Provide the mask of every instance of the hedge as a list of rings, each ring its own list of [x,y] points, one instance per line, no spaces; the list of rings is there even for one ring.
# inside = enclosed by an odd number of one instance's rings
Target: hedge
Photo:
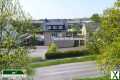
[[[52,52],[54,53],[47,52],[45,56],[46,56],[46,59],[58,59],[63,58],[74,57],[78,57],[87,55],[92,54],[87,50],[81,50],[83,51],[76,50],[72,50],[72,51],[58,52]]]

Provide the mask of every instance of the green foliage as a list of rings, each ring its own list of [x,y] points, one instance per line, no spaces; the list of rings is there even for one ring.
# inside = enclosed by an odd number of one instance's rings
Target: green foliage
[[[78,24],[74,24],[69,27],[71,28],[67,30],[70,32],[74,32],[72,33],[80,32],[80,25]]]
[[[100,18],[99,14],[94,14],[91,16],[91,20],[95,21],[96,22],[101,22],[101,18]]]
[[[28,53],[27,49],[23,46],[21,46],[21,41],[25,38],[21,38],[21,36],[27,33],[32,33],[31,18],[32,17],[30,17],[24,13],[24,11],[22,10],[18,0],[0,0],[0,8],[1,6],[0,11],[0,70],[5,69],[14,69],[19,68],[26,69],[28,73],[32,71],[30,67],[29,68],[30,59],[28,55]]]
[[[119,0],[114,4],[116,5],[112,8],[110,8],[105,11],[104,12],[103,17],[102,15],[102,20],[101,25],[102,25],[100,29],[97,33],[95,33],[93,38],[94,42],[93,44],[93,42],[91,43],[92,47],[92,49],[95,49],[93,50],[101,55],[98,58],[98,62],[102,65],[101,69],[105,71],[105,72],[108,71],[115,69],[119,65],[120,61],[120,6],[117,5],[120,4],[120,1]],[[120,70],[120,67],[119,68]]]
[[[117,2],[115,4],[116,7],[120,7],[120,0],[117,0]]]
[[[23,34],[28,33],[32,33],[34,31],[30,31],[34,29],[32,25],[32,21],[29,19],[22,20],[16,19],[18,20],[11,20],[11,24],[12,24],[16,32]],[[21,27],[18,27],[19,26]]]
[[[1,66],[0,64],[0,70],[5,69],[22,69],[20,68],[24,69],[28,69],[28,66],[31,60],[30,59],[28,56],[28,54],[27,50],[26,50],[23,48],[16,48],[18,49],[10,50],[9,53],[8,52],[7,50],[5,50],[4,49],[4,53],[1,54],[0,52],[1,56],[0,54],[0,62]],[[6,54],[5,51],[7,51],[7,52],[8,53]],[[7,55],[7,54],[8,54],[10,55]]]
[[[45,54],[47,55],[45,55],[47,59],[57,59],[62,58],[73,57],[77,57],[81,56],[90,55],[91,53],[87,50],[78,51],[80,50],[73,50],[75,51],[71,51],[59,52],[55,52],[49,53],[49,52]]]
[[[91,33],[91,35],[87,44],[88,50],[94,54],[100,54],[100,50],[99,50],[102,44],[100,40],[99,41],[99,37],[102,33],[101,34],[99,30],[98,32]]]
[[[33,26],[34,28],[33,29],[35,33],[43,32],[43,28],[42,25],[39,24],[39,26]]]
[[[51,43],[49,46],[47,53],[54,53],[58,51],[58,48],[56,44],[55,43]]]

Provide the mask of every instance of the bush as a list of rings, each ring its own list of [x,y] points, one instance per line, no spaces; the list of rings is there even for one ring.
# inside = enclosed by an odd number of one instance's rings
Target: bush
[[[56,44],[55,43],[51,43],[49,46],[47,53],[53,53],[57,52],[58,49]]]
[[[81,50],[83,51],[76,50],[74,50],[72,51],[59,52],[49,52],[51,53],[47,52],[45,56],[46,56],[46,59],[57,59],[71,57],[78,57],[88,55],[91,53],[87,50]]]

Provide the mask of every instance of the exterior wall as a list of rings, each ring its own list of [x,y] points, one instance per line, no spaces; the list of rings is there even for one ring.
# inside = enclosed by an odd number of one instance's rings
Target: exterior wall
[[[82,34],[84,37],[84,44],[86,47],[87,40],[87,36],[86,25],[84,24],[83,23]]]
[[[66,32],[54,32],[54,31],[50,31],[50,32],[44,32],[45,44],[46,46],[53,42],[56,43],[58,47],[61,47],[61,48],[66,48],[66,47],[73,47],[78,44],[78,46],[83,46],[83,45],[81,45],[81,42],[82,42],[82,44],[83,44],[84,41],[84,47],[86,45],[86,27],[84,23],[81,30],[82,31],[81,36],[83,36],[83,37],[66,37],[67,30]],[[53,33],[61,34],[57,36],[54,36],[52,35]],[[77,43],[76,41],[78,41]],[[62,36],[61,35],[62,35]],[[82,40],[82,41],[81,41]]]
[[[73,20],[69,20],[68,18],[68,20],[64,19],[47,19],[49,20],[45,19],[47,20],[43,20],[41,23],[42,26],[44,31],[44,38],[45,44],[46,46],[53,42],[54,42],[60,47],[71,47],[75,46],[75,44],[79,43],[79,44],[79,46],[81,46],[80,44],[83,44],[83,42],[86,42],[84,43],[86,45],[87,37],[87,31],[86,29],[90,27],[90,28],[93,27],[93,29],[97,27],[95,26],[94,28],[93,24],[90,24],[93,22],[89,22],[87,23],[78,19],[74,20],[73,18]],[[69,36],[71,37],[67,36],[66,37],[66,33],[68,33],[69,25],[71,25],[74,24],[82,25],[81,32],[81,33],[77,35],[79,36]],[[63,29],[57,29],[59,28],[55,29],[49,29],[49,25],[50,26],[54,27],[53,26],[59,27],[57,26],[65,26],[65,28]],[[72,38],[70,39],[65,40],[67,39],[64,40],[58,39],[57,40],[53,38]],[[54,33],[58,33],[58,34],[57,36],[53,36]],[[83,40],[82,42],[81,40],[82,39]],[[80,41],[78,42],[77,42],[78,40]],[[38,23],[37,21],[36,23]],[[80,38],[81,38],[80,40],[79,38]]]
[[[52,42],[51,33],[49,32],[44,32],[44,42],[45,46],[47,46]]]
[[[57,40],[53,42],[59,47],[64,48],[73,47],[74,45],[74,40]]]
[[[60,48],[64,48],[75,47],[79,47],[77,46],[81,47],[79,46],[85,46],[86,44],[85,40],[56,40],[53,42]],[[75,42],[77,41],[77,45]]]

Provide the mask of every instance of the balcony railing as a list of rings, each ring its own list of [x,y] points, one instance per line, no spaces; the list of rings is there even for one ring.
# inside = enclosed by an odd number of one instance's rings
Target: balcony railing
[[[71,37],[52,37],[53,40],[86,40],[85,36],[84,38]]]

